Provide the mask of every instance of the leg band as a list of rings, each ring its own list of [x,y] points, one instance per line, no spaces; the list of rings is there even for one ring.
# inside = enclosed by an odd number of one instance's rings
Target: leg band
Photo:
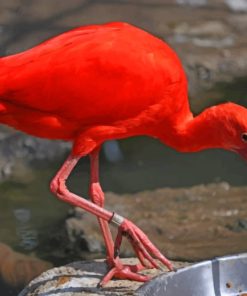
[[[125,218],[121,216],[116,213],[113,213],[113,215],[110,221],[110,223],[118,227],[123,223],[124,219]]]

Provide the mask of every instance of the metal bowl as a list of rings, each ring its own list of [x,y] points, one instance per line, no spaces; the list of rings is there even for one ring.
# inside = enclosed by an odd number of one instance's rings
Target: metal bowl
[[[178,271],[158,276],[142,286],[136,291],[135,295],[170,296],[225,296],[229,295],[234,296],[247,296],[247,253],[237,255],[221,257],[209,261],[205,261],[185,268],[179,269]]]

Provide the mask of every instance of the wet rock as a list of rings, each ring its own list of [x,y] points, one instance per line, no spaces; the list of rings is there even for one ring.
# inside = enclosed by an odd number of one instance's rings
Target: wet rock
[[[138,289],[143,283],[124,280],[113,280],[108,283],[106,287],[102,288],[98,288],[97,286],[100,280],[107,271],[107,267],[103,260],[99,261],[82,262],[84,261],[72,263],[58,268],[55,268],[45,272],[31,282],[29,284],[18,296],[45,295],[62,295],[66,296],[81,295],[112,295],[116,296],[133,295],[134,291]],[[142,272],[151,277],[158,275],[165,271],[155,270],[149,270]],[[138,260],[132,259],[123,259],[123,264],[136,264]],[[188,265],[186,263],[174,262],[174,266],[177,268]]]

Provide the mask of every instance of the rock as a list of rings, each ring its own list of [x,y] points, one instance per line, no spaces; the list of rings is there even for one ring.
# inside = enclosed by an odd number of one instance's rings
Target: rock
[[[208,21],[200,22],[196,27],[189,23],[190,22],[185,22],[179,23],[175,26],[174,31],[175,34],[183,34],[189,36],[195,36],[193,37],[204,36],[208,37],[211,36],[227,36],[226,32],[227,32],[231,31],[228,25],[216,20],[210,20]]]
[[[226,182],[216,184],[200,185],[189,188],[166,188],[149,191],[145,191],[134,194],[125,194],[121,195],[112,193],[106,193],[106,208],[119,214],[129,219],[142,229],[167,257],[176,260],[188,260],[197,261],[227,254],[245,252],[247,243],[246,221],[247,209],[247,187],[232,187]],[[99,228],[97,219],[90,214],[76,208],[71,215],[66,221],[66,229],[69,234],[69,242],[63,242],[67,245],[72,242],[78,252],[81,250],[78,246],[82,246],[80,243],[83,236],[87,250],[91,250],[89,246],[93,243],[92,252],[99,251],[104,255],[104,243]],[[124,257],[135,256],[127,240],[125,239],[121,248],[121,253]],[[112,227],[113,234],[116,235],[116,229]],[[233,225],[231,229],[225,225]],[[240,230],[234,232],[233,229]]]
[[[71,218],[66,219],[65,225],[68,236],[69,241],[73,244],[73,248],[78,249],[78,246],[79,247],[87,251],[94,253],[98,253],[103,252],[104,248],[102,244],[99,240],[100,239],[95,239],[95,235],[96,237],[95,231],[92,231],[92,227],[89,227],[89,230],[86,224],[81,222],[84,220],[84,215],[88,215],[83,210],[79,208],[75,208],[74,211],[74,217],[69,217]],[[94,217],[90,217],[94,219],[96,218]],[[79,213],[80,215],[77,214]],[[96,232],[97,234],[97,229]]]
[[[207,5],[208,1],[209,0],[176,0],[177,3],[183,5],[199,6],[202,6]]]
[[[225,0],[225,2],[230,9],[236,12],[247,12],[247,1],[245,0]]]
[[[60,141],[54,141],[36,138],[31,136],[26,135],[22,133],[13,131],[11,130],[7,130],[1,126],[0,129],[0,182],[8,178],[14,174],[17,175],[23,175],[28,168],[34,161],[38,162],[47,161],[53,161],[55,159],[60,157],[70,150],[71,144],[66,142]]]
[[[87,262],[85,261],[75,262],[61,267],[52,269],[45,272],[31,282],[29,284],[18,296],[31,296],[39,295],[60,296],[87,295],[115,295],[113,296],[133,295],[134,291],[140,287],[143,283],[136,282],[125,280],[112,280],[103,288],[96,288],[101,279],[107,271],[107,267],[104,261],[100,260]],[[162,270],[147,270],[142,272],[151,277],[161,274]],[[123,259],[124,264],[136,264],[138,260],[132,259]],[[188,263],[174,262],[174,266],[177,268],[182,267],[187,265]]]

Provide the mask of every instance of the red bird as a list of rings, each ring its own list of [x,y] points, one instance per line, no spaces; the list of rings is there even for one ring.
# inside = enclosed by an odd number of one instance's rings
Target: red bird
[[[191,113],[187,95],[187,80],[179,59],[173,50],[163,41],[136,27],[125,23],[110,23],[102,25],[94,25],[81,27],[62,34],[26,51],[0,59],[0,122],[32,135],[52,139],[61,139],[73,142],[73,149],[70,155],[52,181],[50,187],[52,192],[61,200],[84,209],[97,216],[105,241],[109,271],[101,281],[101,285],[106,284],[112,277],[143,281],[147,281],[148,277],[137,273],[144,268],[159,268],[155,258],[172,270],[172,265],[150,241],[140,229],[127,219],[104,208],[104,195],[99,182],[98,163],[100,147],[105,140],[120,139],[140,135],[145,135],[155,138],[179,151],[192,152],[210,148],[221,148],[237,152],[247,157],[247,109],[231,102],[208,108],[196,117]],[[65,185],[66,180],[81,157],[90,155],[91,165],[90,194],[91,202],[70,192]],[[134,266],[123,265],[118,255],[123,235],[127,237],[141,263]],[[114,244],[108,224],[112,223],[118,227],[118,234]]]

